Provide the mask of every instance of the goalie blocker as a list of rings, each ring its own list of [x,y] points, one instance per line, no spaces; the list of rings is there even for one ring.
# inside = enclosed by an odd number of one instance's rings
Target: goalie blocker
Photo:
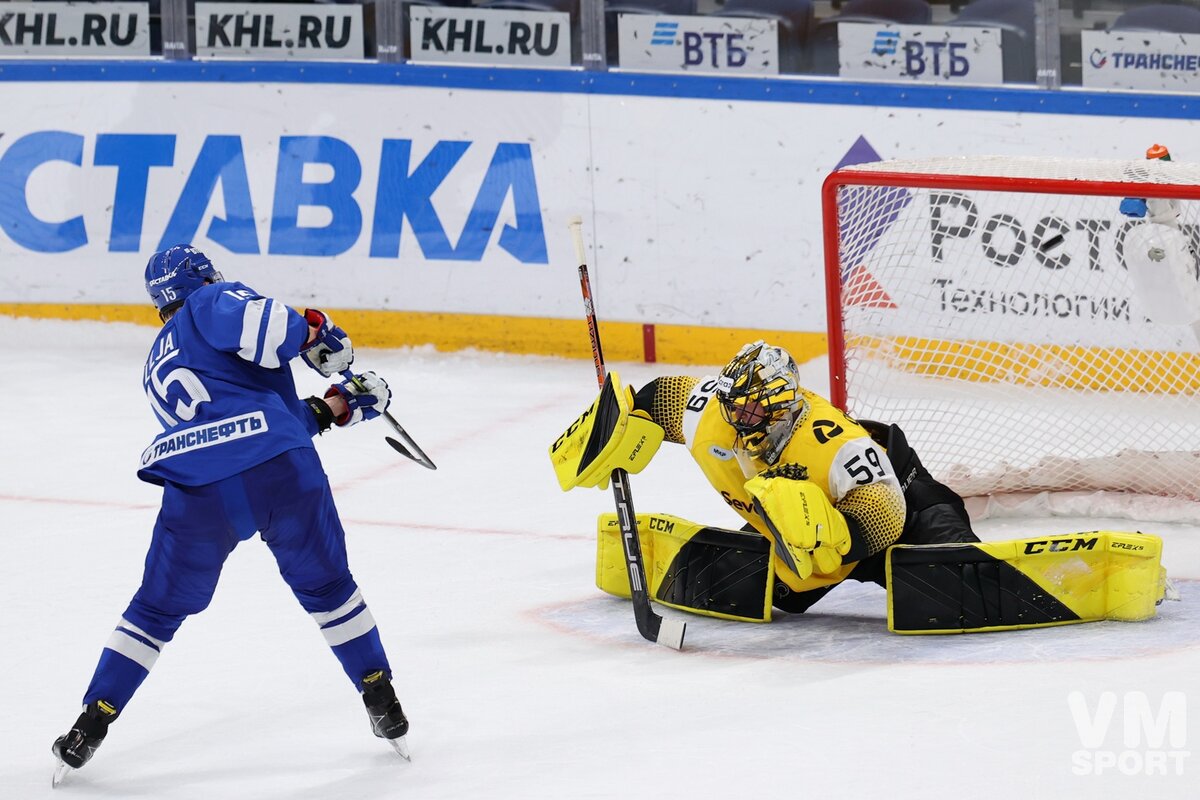
[[[1138,621],[1152,618],[1166,591],[1166,575],[1160,563],[1162,539],[1148,534],[1103,531],[974,544],[899,545],[888,550],[886,567],[888,582],[887,609],[889,630],[906,634],[961,633],[1042,627],[1100,620]],[[638,514],[651,597],[665,605],[698,614],[739,621],[768,622],[772,619],[772,595],[775,579],[768,539],[755,533],[706,527],[667,514]],[[620,532],[615,514],[603,514],[598,522],[596,582],[599,589],[622,598],[630,596]]]

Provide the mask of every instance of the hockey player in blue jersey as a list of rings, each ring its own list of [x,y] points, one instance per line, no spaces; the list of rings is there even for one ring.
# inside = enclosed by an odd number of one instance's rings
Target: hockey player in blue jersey
[[[69,732],[55,740],[52,750],[59,760],[54,783],[89,760],[185,618],[208,607],[225,559],[238,543],[259,532],[301,606],[309,612],[364,701],[375,735],[388,740],[405,758],[408,723],[391,684],[391,673],[375,622],[349,570],[343,530],[312,437],[335,426],[345,427],[380,416],[391,400],[387,382],[370,372],[331,386],[323,397],[298,398],[288,362],[298,356],[327,378],[348,370],[354,358],[351,340],[319,310],[300,313],[239,283],[225,281],[206,256],[190,246],[180,245],[154,255],[146,267],[146,288],[164,323],[151,348],[143,373],[144,391],[164,430],[142,454],[138,477],[163,487],[163,500],[146,559],[143,580],[105,646],[83,700],[85,709]]]

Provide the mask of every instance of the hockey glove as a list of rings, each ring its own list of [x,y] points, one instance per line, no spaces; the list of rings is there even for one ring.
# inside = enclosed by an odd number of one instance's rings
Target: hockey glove
[[[622,387],[617,372],[611,371],[608,375],[599,396],[555,441],[548,450],[561,488],[565,491],[578,487],[592,487],[607,488],[612,470],[621,468],[632,474],[645,468],[664,440],[664,429],[646,417],[645,412],[633,408],[633,396],[628,387]]]
[[[744,486],[754,499],[754,508],[763,519],[776,543],[775,552],[802,581],[814,574],[831,574],[842,565],[842,556],[850,552],[851,540],[848,525],[843,515],[833,505],[829,497],[820,487],[808,480],[785,477],[787,466],[767,472],[748,481]]]
[[[316,333],[311,342],[301,349],[301,355],[308,365],[325,377],[330,377],[349,368],[354,359],[353,347],[346,332],[334,324],[323,312],[313,309],[306,309],[303,315],[309,326],[316,329]]]
[[[338,426],[345,427],[376,418],[386,411],[390,403],[391,393],[386,381],[372,372],[367,372],[357,376],[357,380],[362,384],[361,388],[348,380],[331,386],[325,393],[325,399],[339,394],[347,405],[347,412],[334,420]]]

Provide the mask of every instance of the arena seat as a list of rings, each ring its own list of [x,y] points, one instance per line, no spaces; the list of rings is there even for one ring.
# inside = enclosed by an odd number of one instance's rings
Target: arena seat
[[[962,10],[955,19],[947,24],[953,26],[999,28],[1001,32],[1003,55],[1003,70],[1005,82],[1033,83],[1036,79],[1035,33],[1036,19],[1035,0],[975,0]]]
[[[727,0],[723,8],[713,15],[770,20],[777,21],[779,32],[779,62],[781,72],[800,72],[806,70],[808,63],[808,42],[814,26],[814,7],[811,0]]]
[[[906,24],[929,24],[932,19],[932,8],[926,0],[846,0],[837,15],[822,20],[820,24],[831,24],[841,21],[879,21]]]
[[[1115,20],[1110,29],[1114,31],[1130,31],[1161,32],[1191,34],[1200,33],[1200,9],[1190,6],[1162,4],[1152,4],[1131,9],[1123,13]]]
[[[817,23],[812,39],[812,50],[814,71],[821,74],[836,74],[838,70],[838,46],[837,29],[839,23],[906,24],[930,24],[932,20],[932,8],[926,0],[848,0],[843,3],[839,13],[821,20]]]
[[[618,14],[629,13],[680,16],[691,16],[697,13],[696,0],[609,0],[605,5],[605,18],[607,59],[610,66],[619,65],[618,40]]]
[[[577,0],[488,0],[479,4],[479,8],[494,9],[563,12],[574,14],[578,7]]]
[[[473,8],[472,0],[413,0],[405,4],[405,6],[428,6]]]

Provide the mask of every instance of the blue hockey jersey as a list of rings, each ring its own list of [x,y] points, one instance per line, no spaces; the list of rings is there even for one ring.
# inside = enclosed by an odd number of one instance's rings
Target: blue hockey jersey
[[[262,296],[239,282],[220,282],[197,289],[160,331],[146,361],[143,379],[145,393],[164,430],[143,453],[138,477],[160,485],[165,481],[196,486],[227,478],[293,448],[313,448],[312,438],[318,431],[314,414],[297,395],[289,364],[307,340],[309,327],[301,315],[280,302]]]

